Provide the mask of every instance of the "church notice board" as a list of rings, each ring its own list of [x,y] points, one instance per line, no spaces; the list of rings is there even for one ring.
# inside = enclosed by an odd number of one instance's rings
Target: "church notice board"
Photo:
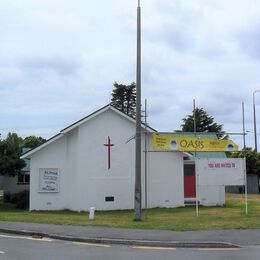
[[[196,160],[196,166],[197,184],[203,186],[228,185],[232,186],[233,185],[245,185],[245,177],[246,171],[245,167],[246,167],[245,159],[241,158],[231,158],[225,159],[219,158],[211,159],[201,158]]]
[[[59,172],[58,168],[40,168],[39,171],[39,192],[59,192]]]

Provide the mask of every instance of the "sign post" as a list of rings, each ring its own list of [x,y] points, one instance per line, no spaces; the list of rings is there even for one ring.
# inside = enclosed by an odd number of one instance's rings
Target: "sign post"
[[[196,168],[196,215],[198,216],[199,212],[198,195],[198,187],[215,186],[240,185],[245,185],[245,206],[246,216],[248,213],[247,188],[246,171],[246,163],[245,158],[195,158]]]
[[[244,158],[244,174],[245,190],[245,210],[247,216],[248,214],[248,203],[247,188],[247,182],[246,167],[246,158]]]
[[[199,214],[199,210],[198,195],[198,181],[199,183],[198,176],[197,164],[197,160],[195,157],[195,178],[196,194],[196,215],[198,218]]]
[[[245,185],[245,167],[244,158],[201,158],[196,160],[197,166],[197,171],[199,175],[198,184],[200,186],[216,186],[241,185]]]

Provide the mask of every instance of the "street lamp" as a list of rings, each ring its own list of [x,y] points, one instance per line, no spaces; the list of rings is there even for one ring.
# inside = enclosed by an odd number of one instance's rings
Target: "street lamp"
[[[257,90],[253,92],[253,107],[254,123],[254,131],[255,147],[255,151],[257,154],[257,138],[256,123],[256,118],[255,103],[255,93],[260,92],[260,90]]]

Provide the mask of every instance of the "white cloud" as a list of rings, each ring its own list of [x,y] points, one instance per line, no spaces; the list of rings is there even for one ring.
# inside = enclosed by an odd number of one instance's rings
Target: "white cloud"
[[[108,103],[114,80],[127,84],[135,80],[136,16],[136,1],[128,0],[100,0],[96,1],[82,0],[69,1],[31,0],[21,0],[13,1],[3,0],[1,4],[0,17],[1,39],[0,44],[0,92],[1,98],[0,109],[1,133],[15,131],[22,135],[37,134],[49,137],[62,128],[90,112]],[[203,107],[223,125],[226,131],[241,132],[241,102],[245,101],[247,129],[252,129],[252,92],[260,88],[259,69],[260,50],[258,46],[259,36],[259,18],[260,2],[255,0],[209,0],[205,1],[197,0],[190,1],[176,0],[142,0],[142,76],[143,98],[148,98],[150,121],[152,125],[159,130],[168,131],[179,128],[183,117],[191,113],[193,97],[199,107]],[[260,113],[260,97],[257,96],[257,112]],[[250,135],[247,140],[252,144]],[[257,127],[260,129],[260,119]]]

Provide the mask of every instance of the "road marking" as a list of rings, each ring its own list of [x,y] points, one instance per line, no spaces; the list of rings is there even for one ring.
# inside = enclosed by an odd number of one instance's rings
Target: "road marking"
[[[107,248],[112,247],[110,245],[100,244],[91,243],[81,242],[72,242],[73,244],[80,245],[90,246],[99,247],[103,247]]]
[[[260,248],[260,245],[246,245],[244,246],[242,247],[244,248]]]
[[[53,240],[46,238],[35,238],[33,237],[19,236],[3,235],[0,235],[0,237],[5,238],[21,239],[32,240],[39,241],[48,242],[52,242]]]
[[[132,248],[138,249],[153,250],[176,250],[176,248],[168,247],[159,247],[145,246],[133,246]]]
[[[53,240],[46,238],[41,238],[27,237],[28,240],[38,241],[47,242],[53,242]]]
[[[241,249],[239,248],[200,248],[197,250],[204,251],[236,251]]]
[[[5,254],[5,252],[4,251],[0,251],[0,254]]]
[[[7,238],[15,238],[22,239],[26,239],[26,237],[20,236],[16,236],[4,235],[0,235],[0,237]]]

